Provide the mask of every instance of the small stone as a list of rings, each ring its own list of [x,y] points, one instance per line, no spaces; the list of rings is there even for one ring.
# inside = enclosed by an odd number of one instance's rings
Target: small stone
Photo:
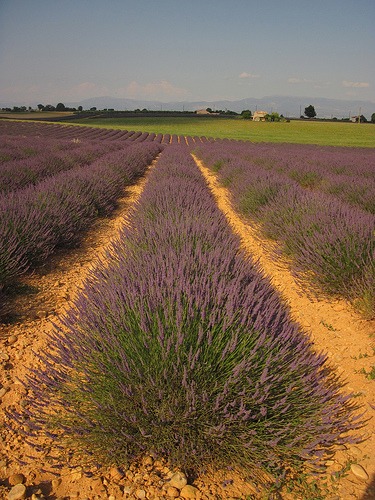
[[[344,310],[344,306],[339,304],[337,306],[336,304],[333,308],[333,309],[335,312],[339,312],[343,310]]]
[[[3,387],[0,390],[0,398],[1,398],[7,393],[8,389],[9,388]]]
[[[115,496],[111,495],[109,495],[108,498],[108,500],[116,500]]]
[[[334,464],[335,463],[334,460],[327,460],[325,463],[326,466],[329,466]]]
[[[10,358],[8,354],[0,351],[0,359],[4,361],[9,361]]]
[[[191,499],[197,498],[196,497],[199,492],[198,488],[195,487],[191,485],[186,485],[181,489],[180,494],[180,496],[184,498]]]
[[[362,455],[362,451],[357,446],[353,445],[351,445],[349,451],[353,454],[358,456]]]
[[[153,465],[154,460],[153,459],[151,456],[146,456],[143,460],[143,465],[148,466],[149,466]]]
[[[51,483],[53,490],[55,490],[59,487],[61,483],[61,479],[53,479],[51,482]]]
[[[6,467],[7,463],[6,460],[0,460],[0,467]]]
[[[137,489],[139,490],[136,490],[135,494],[138,499],[145,499],[146,495],[146,494],[145,490],[141,489]]]
[[[14,486],[20,484],[22,484],[25,480],[25,476],[24,478],[23,474],[17,473],[13,474],[8,478],[8,480],[10,486]]]
[[[168,483],[168,485],[174,487],[178,489],[182,489],[187,483],[187,479],[185,475],[183,473],[179,472],[176,472],[171,478]]]
[[[132,491],[132,486],[126,485],[123,489],[124,495],[130,495]]]
[[[48,312],[44,310],[43,310],[36,312],[36,317],[40,319],[43,319],[47,317],[48,316]]]
[[[8,338],[8,344],[10,345],[15,343],[16,341],[17,343],[18,337],[15,335],[10,335]]]
[[[80,472],[73,472],[70,477],[71,477],[71,481],[75,481],[81,479],[82,477],[82,473]]]
[[[179,490],[176,488],[172,486],[169,486],[166,491],[168,497],[176,498],[180,496]]]
[[[110,475],[113,480],[121,480],[124,476],[124,474],[119,468],[113,467],[110,471]]]
[[[359,477],[360,479],[367,480],[369,477],[366,471],[361,465],[357,464],[351,464],[351,470],[355,476]]]
[[[128,480],[132,481],[134,477],[134,473],[132,471],[128,470],[127,472],[126,470],[126,476]]]
[[[23,500],[26,496],[26,489],[25,485],[21,484],[16,484],[10,491],[7,496],[7,500]]]

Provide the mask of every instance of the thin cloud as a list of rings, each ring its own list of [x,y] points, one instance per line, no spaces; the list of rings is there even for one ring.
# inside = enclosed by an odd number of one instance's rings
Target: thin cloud
[[[295,78],[291,77],[293,78],[288,78],[287,82],[292,84],[309,83],[313,83],[313,80],[304,78],[305,79]]]
[[[364,88],[370,87],[370,84],[366,82],[353,82],[345,81],[345,79],[342,83],[344,87]]]
[[[126,93],[128,97],[133,99],[136,98],[143,97],[156,99],[160,99],[174,97],[186,97],[188,94],[187,90],[181,88],[175,87],[167,81],[163,81],[156,83],[148,83],[143,86],[139,85],[137,82],[133,81],[126,89]]]
[[[242,79],[245,78],[260,78],[260,74],[253,74],[245,72],[242,73],[237,77]]]
[[[330,85],[331,87],[331,82],[325,82],[323,83],[319,83],[315,85],[314,84],[314,88],[319,89],[325,89],[329,87]]]
[[[107,94],[108,92],[108,87],[104,86],[99,86],[91,82],[84,82],[69,90],[68,92],[73,95],[84,96],[86,97],[87,95],[96,96],[102,96]]]

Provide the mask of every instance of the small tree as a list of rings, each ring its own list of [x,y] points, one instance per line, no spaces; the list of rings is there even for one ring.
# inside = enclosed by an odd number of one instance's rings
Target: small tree
[[[244,110],[241,112],[241,116],[245,119],[251,119],[252,115],[251,111],[247,109],[248,110]]]
[[[280,117],[278,113],[274,112],[273,113],[265,115],[265,120],[268,121],[280,121]]]
[[[366,117],[364,115],[360,115],[360,123],[366,123],[367,121]],[[358,124],[358,118],[357,116],[356,121]]]
[[[314,118],[316,115],[317,114],[313,105],[309,105],[309,106],[305,108],[304,113],[308,118]]]
[[[38,104],[37,106],[39,110],[39,111],[43,111],[44,109],[44,105],[42,104]]]
[[[56,111],[65,111],[65,109],[66,109],[64,104],[60,102],[60,104],[59,102],[56,106]]]

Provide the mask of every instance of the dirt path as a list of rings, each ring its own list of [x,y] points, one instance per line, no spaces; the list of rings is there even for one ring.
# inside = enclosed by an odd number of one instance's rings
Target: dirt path
[[[25,276],[20,280],[17,294],[12,299],[11,307],[15,314],[10,324],[0,324],[0,414],[5,423],[4,410],[11,405],[22,406],[26,391],[17,379],[24,379],[27,369],[40,363],[36,354],[47,346],[46,333],[53,328],[51,321],[66,310],[88,271],[111,239],[115,238],[132,205],[139,197],[147,180],[147,175],[138,184],[127,189],[116,210],[110,217],[96,220],[78,248],[59,251],[53,256],[31,276]],[[39,452],[31,448],[22,436],[9,431],[5,425],[0,425],[0,498],[6,498],[13,483],[22,480],[27,487],[27,495],[35,500],[45,497],[51,499],[74,498],[97,500],[107,499],[116,500],[121,498],[146,500],[170,498],[180,493],[173,490],[167,491],[167,481],[173,472],[165,461],[154,462],[149,456],[141,463],[132,465],[129,470],[90,471],[94,474],[90,479],[79,470],[72,471],[67,466],[59,471],[60,477],[51,473],[49,454],[53,454],[53,443],[41,437]],[[275,286],[281,288],[290,302],[293,313],[306,329],[312,331],[317,348],[329,351],[331,361],[348,381],[348,390],[353,391],[368,408],[370,415],[375,415],[368,402],[375,404],[375,381],[370,381],[359,371],[363,368],[368,372],[374,361],[370,335],[375,329],[373,323],[363,321],[343,303],[316,302],[298,295],[297,288],[288,272],[280,269],[270,260],[248,225],[244,224],[231,208],[226,190],[217,186],[214,176],[199,164],[217,200],[219,206],[226,214],[235,231],[240,233],[244,246],[254,255],[260,258],[266,273],[273,277]],[[194,484],[198,489],[195,493],[196,500],[234,499],[250,493],[251,489],[237,478],[232,485],[222,486],[222,478],[196,478]],[[366,432],[373,435],[364,443],[340,452],[334,459],[330,469],[338,471],[348,458],[357,459],[371,478],[375,476],[374,442],[374,425],[371,421],[367,426]],[[352,472],[342,481],[339,499],[348,500],[375,498],[363,495],[370,482],[359,479]],[[289,500],[293,497],[284,496]]]

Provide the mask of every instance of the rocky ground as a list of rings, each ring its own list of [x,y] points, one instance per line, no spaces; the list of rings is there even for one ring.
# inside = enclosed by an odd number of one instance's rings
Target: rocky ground
[[[46,333],[53,328],[52,322],[68,308],[88,270],[92,266],[110,240],[115,237],[130,208],[142,191],[147,176],[136,185],[127,189],[116,210],[110,217],[96,220],[78,248],[58,251],[31,275],[22,278],[10,300],[10,314],[0,326],[0,411],[4,424],[0,424],[0,498],[12,500],[23,498],[46,498],[51,499],[74,498],[95,500],[142,499],[194,498],[198,500],[211,500],[244,498],[254,490],[232,472],[228,476],[185,477],[183,473],[174,469],[165,461],[146,456],[126,469],[92,470],[92,477],[87,477],[79,467],[72,470],[65,466],[58,475],[52,474],[50,456],[53,452],[53,444],[41,436],[39,453],[29,446],[21,434],[11,432],[7,429],[5,411],[10,405],[24,405],[27,391],[19,381],[24,379],[28,368],[39,364],[38,353],[47,347]],[[277,265],[267,253],[265,245],[231,208],[226,189],[217,186],[214,176],[200,165],[202,172],[207,179],[220,207],[226,214],[235,231],[241,235],[244,247],[253,255],[259,258],[265,272],[272,277],[275,287],[280,289],[289,302],[293,315],[312,336],[317,349],[327,352],[332,365],[346,382],[346,390],[353,393],[364,406],[370,419],[364,430],[366,439],[355,446],[344,447],[327,461],[328,475],[347,468],[347,474],[337,482],[336,500],[375,499],[375,381],[368,376],[375,364],[375,321],[365,321],[344,302],[310,299],[298,289],[288,270]],[[288,500],[299,497],[285,493],[281,498]]]

